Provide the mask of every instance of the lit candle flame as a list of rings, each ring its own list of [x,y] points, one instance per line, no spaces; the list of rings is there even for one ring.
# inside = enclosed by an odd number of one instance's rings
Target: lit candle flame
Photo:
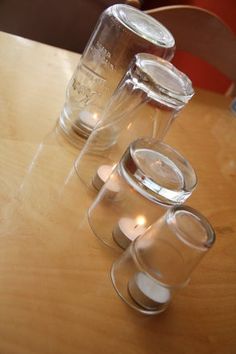
[[[136,218],[137,224],[138,225],[144,225],[146,222],[146,218],[143,216],[141,215]]]
[[[132,124],[132,122],[128,124],[130,125],[127,126],[127,130],[129,130],[131,128]]]

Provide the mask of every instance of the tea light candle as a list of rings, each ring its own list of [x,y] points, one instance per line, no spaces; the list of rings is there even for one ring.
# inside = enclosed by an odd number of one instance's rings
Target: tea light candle
[[[144,225],[146,221],[145,217],[141,216],[139,216],[135,219],[125,217],[120,219],[115,227],[113,231],[113,238],[118,245],[124,249],[126,249],[132,241],[145,232],[146,228]]]
[[[95,127],[99,119],[98,120],[98,115],[97,113],[93,113],[84,110],[80,112],[79,117],[80,122],[81,122],[86,126],[87,126],[92,129]]]
[[[169,302],[171,298],[171,294],[169,289],[159,284],[154,280],[146,275],[145,273],[140,272],[135,274],[135,276],[129,281],[128,285],[128,289],[130,294],[134,301],[143,307],[147,309],[153,309],[158,310],[165,309],[165,305]]]
[[[98,169],[92,181],[92,183],[95,189],[99,191],[103,186],[106,182],[106,197],[113,198],[120,192],[120,186],[117,180],[115,179],[110,178],[108,182],[107,181],[113,171],[114,165],[101,165]]]
[[[96,190],[97,188],[98,192],[103,186],[108,179],[113,170],[114,166],[110,165],[101,165],[98,169],[93,179],[92,183]],[[113,186],[115,187],[114,190],[118,189],[116,187],[118,186]]]

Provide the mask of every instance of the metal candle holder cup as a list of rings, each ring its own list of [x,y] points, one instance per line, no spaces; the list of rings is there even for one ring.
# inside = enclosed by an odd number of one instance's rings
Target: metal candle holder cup
[[[145,314],[157,314],[162,312],[168,307],[175,292],[188,284],[192,272],[202,258],[211,247],[215,240],[214,230],[204,216],[192,208],[184,206],[178,206],[168,210],[165,215],[151,226],[143,235],[138,237],[112,266],[111,275],[113,285],[118,294],[129,306],[138,311]]]
[[[172,59],[175,49],[175,42],[173,37],[169,31],[160,23],[150,16],[139,10],[127,5],[117,4],[106,9],[99,19],[81,58],[78,66],[68,86],[66,94],[66,101],[60,116],[59,124],[62,130],[73,144],[80,146],[89,135],[99,120],[106,104],[120,80],[125,73],[130,62],[135,54],[142,52],[151,53],[168,60]]]
[[[196,175],[190,164],[175,150],[166,144],[149,138],[145,139],[138,139],[129,146],[118,165],[117,165],[88,210],[88,217],[89,223],[95,235],[107,245],[120,251],[125,248],[137,237],[141,234],[155,221],[165,213],[167,209],[173,206],[182,204],[191,194],[196,185],[197,181]]]
[[[103,114],[103,118],[98,124],[90,136],[82,150],[75,164],[76,171],[83,182],[89,187],[93,185],[93,181],[98,169],[101,165],[114,165],[119,161],[123,153],[131,142],[137,138],[145,136],[157,139],[162,140],[171,124],[178,113],[186,104],[194,94],[191,82],[184,74],[179,71],[170,63],[164,60],[149,54],[137,54],[131,64],[126,74],[111,98]]]

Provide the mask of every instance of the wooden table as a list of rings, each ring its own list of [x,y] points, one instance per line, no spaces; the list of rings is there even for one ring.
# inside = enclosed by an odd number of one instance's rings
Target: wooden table
[[[27,354],[120,353],[124,354],[179,353],[222,353],[227,354],[236,352],[236,194],[235,186],[236,176],[236,117],[231,114],[229,108],[230,100],[220,95],[199,90],[194,98],[174,124],[166,139],[189,159],[196,169],[199,179],[198,187],[188,204],[197,208],[209,218],[217,233],[217,242],[193,274],[191,283],[175,297],[168,311],[156,317],[143,316],[132,310],[122,302],[113,289],[109,275],[111,264],[117,256],[95,238],[87,225],[86,210],[92,199],[73,172],[73,159],[79,152],[63,140],[53,129],[63,104],[66,85],[78,61],[79,55],[11,35],[0,33],[0,109],[1,129],[0,159],[1,163],[0,190],[0,354]]]

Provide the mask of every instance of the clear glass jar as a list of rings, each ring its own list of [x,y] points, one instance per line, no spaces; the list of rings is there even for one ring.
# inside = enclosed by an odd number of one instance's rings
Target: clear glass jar
[[[143,235],[137,238],[113,265],[111,271],[111,277],[113,285],[118,294],[129,306],[138,311],[145,314],[157,314],[163,312],[169,305],[175,292],[180,289],[186,286],[189,282],[191,274],[202,258],[212,246],[215,240],[215,235],[214,231],[206,218],[197,211],[192,208],[184,206],[178,206],[168,210],[166,214],[147,229]]]
[[[97,122],[100,118],[105,106],[122,77],[125,73],[130,62],[135,54],[142,52],[151,53],[168,60],[172,59],[175,49],[175,42],[171,33],[160,23],[150,16],[139,10],[127,5],[116,4],[104,11],[99,20],[84,51],[77,68],[68,86],[66,94],[66,101],[60,116],[59,125],[72,143],[80,146],[89,135]]]
[[[137,138],[146,136],[162,140],[171,124],[177,115],[190,99],[194,93],[191,82],[186,75],[176,69],[171,63],[150,54],[137,54],[131,64],[126,74],[111,98],[103,114],[102,120],[97,125],[84,146],[75,164],[76,171],[81,179],[87,186],[91,186],[93,178],[100,165],[112,165],[116,164],[129,144]]]
[[[161,142],[150,139],[138,139],[130,145],[124,154],[121,160],[99,192],[88,211],[88,217],[89,223],[95,235],[107,245],[121,251],[129,246],[132,241],[141,234],[154,222],[164,214],[168,208],[184,203],[186,199],[190,196],[197,183],[196,174],[188,161],[170,146]],[[97,183],[98,178],[102,176],[95,175],[93,183]]]

